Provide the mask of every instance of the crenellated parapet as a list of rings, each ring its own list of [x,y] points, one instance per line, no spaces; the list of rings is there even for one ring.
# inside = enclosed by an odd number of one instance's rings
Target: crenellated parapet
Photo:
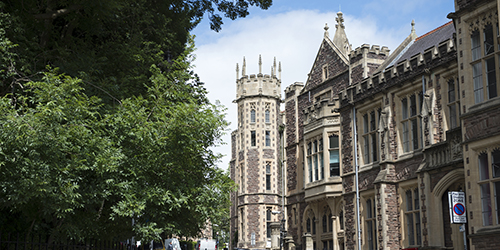
[[[296,96],[296,95],[300,94],[301,90],[304,88],[304,84],[301,82],[295,82],[295,83],[287,87],[286,86],[285,93],[285,99],[287,99]]]
[[[358,57],[359,56],[365,54],[379,55],[383,55],[385,56],[389,55],[390,51],[386,46],[381,47],[378,45],[372,45],[371,48],[369,44],[364,44],[359,47],[355,49],[350,52],[349,56],[351,60]]]
[[[454,38],[450,38],[442,42],[435,46],[428,48],[421,53],[416,54],[407,59],[401,60],[387,67],[382,71],[378,71],[373,75],[362,80],[341,91],[339,95],[341,106],[349,105],[349,103],[357,102],[369,97],[378,92],[398,84],[402,84],[406,81],[412,79],[421,74],[426,73],[432,68],[449,62],[456,59],[457,55],[456,46]],[[358,52],[352,52],[351,56],[360,54],[363,48],[359,48]]]
[[[239,66],[237,63],[236,70],[236,78],[237,87],[236,102],[240,99],[250,97],[261,96],[265,96],[280,99],[281,97],[281,61],[277,67],[276,60],[275,58],[270,74],[262,74],[262,63],[261,56],[259,56],[259,74],[246,75],[246,61],[244,57],[241,72],[241,78],[239,74],[240,74]]]
[[[386,46],[381,47],[377,45],[371,46],[367,44],[363,44],[363,45],[350,52],[349,57],[351,68],[351,85],[359,82],[366,78],[370,77],[376,70],[386,59],[389,55],[390,51]]]

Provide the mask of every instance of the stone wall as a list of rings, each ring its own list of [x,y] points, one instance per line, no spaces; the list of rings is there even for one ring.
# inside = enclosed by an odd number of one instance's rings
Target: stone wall
[[[355,194],[351,192],[351,194],[344,195],[344,224],[346,225],[344,229],[345,239],[345,249],[352,250],[356,249],[357,242],[356,233],[356,226],[355,228],[356,223]]]
[[[474,116],[468,116],[463,119],[464,128],[465,134],[464,138],[466,143],[472,141],[480,139],[484,139],[493,135],[500,133],[500,109],[498,105],[491,109],[484,109],[480,110],[481,107],[476,108],[483,112],[474,112]]]
[[[401,237],[401,228],[399,209],[397,186],[396,184],[386,184],[381,186],[383,196],[379,199],[384,199],[383,203],[386,207],[385,213],[385,217],[387,220],[383,223],[382,221],[378,221],[379,225],[385,224],[387,230],[386,237],[386,249],[395,250],[401,249],[400,243]]]
[[[297,126],[296,119],[297,121],[296,112],[296,105],[295,98],[291,100],[286,102],[285,106],[286,118],[286,146],[293,145],[296,143],[297,128]]]
[[[287,160],[286,158],[287,166],[287,188],[289,191],[294,190],[296,190],[298,186],[297,179],[298,172],[296,158],[297,153],[296,147],[291,147],[286,150],[287,155]]]
[[[245,187],[247,188],[246,193],[256,193],[261,191],[259,189],[260,181],[259,175],[260,171],[260,161],[258,151],[257,149],[248,149],[247,154],[247,166],[245,175],[246,179],[245,178],[246,183]]]
[[[472,241],[471,241],[473,246],[474,244],[475,248],[475,249],[488,250],[496,250],[499,248],[500,244],[500,237],[497,236],[500,234],[499,230],[496,230],[496,232],[494,231],[473,237],[471,237]]]
[[[348,65],[344,62],[341,58],[330,46],[327,41],[323,40],[323,42],[319,51],[313,68],[310,73],[309,78],[305,87],[304,88],[303,93],[308,91],[320,85],[323,81],[323,66],[327,64],[328,71],[330,76],[333,77],[341,72],[343,72],[349,69]]]

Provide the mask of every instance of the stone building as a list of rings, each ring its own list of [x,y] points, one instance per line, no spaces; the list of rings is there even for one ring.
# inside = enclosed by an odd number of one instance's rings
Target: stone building
[[[346,35],[342,13],[338,13],[336,29],[332,40],[327,28],[306,83],[293,83],[285,89],[283,120],[285,127],[282,139],[277,132],[276,140],[283,139],[284,161],[286,168],[286,249],[328,250],[349,249],[497,249],[500,244],[500,92],[497,84],[500,80],[500,35],[498,11],[500,7],[500,0],[455,0],[455,11],[447,16],[451,21],[418,37],[412,21],[410,33],[392,53],[385,47],[364,44],[356,49],[351,48]],[[451,223],[448,193],[452,191],[465,192],[466,226]],[[233,151],[236,144],[238,132],[233,134]]]
[[[343,217],[344,212],[341,164],[342,147],[340,142],[341,132],[341,124],[338,93],[349,86],[350,82],[358,78],[369,75],[382,63],[389,51],[385,48],[373,47],[364,47],[352,52],[344,29],[343,14],[339,12],[337,18],[336,30],[332,40],[329,35],[329,28],[325,25],[325,34],[305,85],[296,83],[285,90],[285,130],[287,177],[287,202],[288,222],[287,227],[289,234],[296,246],[304,248],[308,244],[314,249],[343,249],[345,239]],[[355,55],[355,59],[350,59],[351,55]]]
[[[456,34],[458,53],[457,61],[460,102],[462,147],[464,164],[464,190],[467,195],[467,230],[469,242],[472,249],[498,249],[500,245],[500,101],[498,84],[500,80],[500,48],[499,17],[500,1],[488,0],[455,0],[455,11],[447,17],[452,18],[457,30]]]
[[[271,242],[271,224],[281,220],[277,212],[281,212],[282,196],[281,177],[279,124],[281,96],[281,67],[277,68],[275,59],[270,75],[262,75],[262,62],[259,56],[259,74],[246,75],[246,63],[244,58],[240,78],[238,64],[236,73],[237,95],[234,101],[238,106],[238,129],[232,132],[232,158],[230,162],[230,171],[231,177],[239,187],[238,191],[232,194],[231,225],[232,247],[251,249],[261,249],[270,248]]]
[[[340,93],[340,112],[342,120],[343,176],[343,197],[345,205],[345,221],[357,222],[346,228],[346,249],[356,249],[357,244],[363,249],[399,249],[412,248],[441,249],[442,247],[463,248],[463,236],[458,229],[459,225],[450,225],[448,191],[460,191],[465,189],[458,107],[462,99],[458,95],[456,52],[453,23],[449,22],[417,38],[413,28],[410,34],[396,50],[369,76],[356,81]],[[358,168],[358,182],[356,182],[356,164]],[[356,56],[351,53],[351,59]]]

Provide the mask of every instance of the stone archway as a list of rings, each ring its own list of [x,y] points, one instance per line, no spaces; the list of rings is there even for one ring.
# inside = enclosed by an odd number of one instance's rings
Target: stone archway
[[[435,209],[439,214],[440,228],[435,231],[441,235],[440,243],[444,247],[460,250],[464,249],[463,237],[463,233],[459,231],[460,225],[451,223],[450,220],[448,196],[448,192],[453,191],[466,191],[465,187],[464,170],[462,169],[456,169],[445,175],[436,185],[433,192],[434,194],[435,204],[439,205],[439,209]]]

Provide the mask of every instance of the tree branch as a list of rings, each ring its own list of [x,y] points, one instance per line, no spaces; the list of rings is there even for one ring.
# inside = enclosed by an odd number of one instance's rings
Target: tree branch
[[[66,8],[61,9],[53,11],[46,13],[34,15],[35,18],[44,20],[45,19],[54,19],[60,16],[66,15],[77,10],[81,9],[84,6],[77,4],[79,5],[72,5]]]

